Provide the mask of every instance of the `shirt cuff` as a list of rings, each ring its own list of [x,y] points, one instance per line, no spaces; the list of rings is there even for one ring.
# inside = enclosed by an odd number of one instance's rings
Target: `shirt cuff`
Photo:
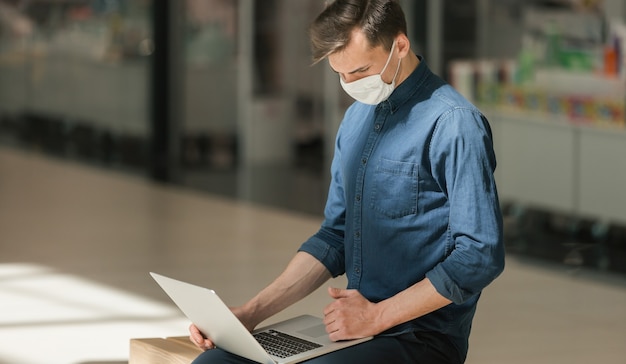
[[[324,265],[334,278],[345,273],[345,269],[343,255],[331,246],[320,239],[314,236],[301,245],[298,251],[301,252],[305,252],[311,255],[318,260]]]
[[[439,294],[457,304],[461,304],[463,303],[474,295],[473,293],[461,289],[447,273],[440,263],[430,271],[426,273],[426,276],[433,285]]]

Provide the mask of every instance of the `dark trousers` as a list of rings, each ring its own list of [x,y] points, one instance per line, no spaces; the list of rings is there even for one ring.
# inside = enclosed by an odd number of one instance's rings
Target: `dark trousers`
[[[387,364],[463,364],[457,351],[446,337],[437,333],[412,333],[391,337],[377,337],[369,341],[306,361],[309,364]],[[191,364],[202,364],[225,363],[240,364],[255,363],[246,359],[224,352],[218,348],[204,352]]]

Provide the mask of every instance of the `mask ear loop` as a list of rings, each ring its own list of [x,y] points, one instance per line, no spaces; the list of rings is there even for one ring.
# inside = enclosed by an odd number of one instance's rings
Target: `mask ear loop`
[[[392,81],[392,84],[395,84],[395,81],[399,72],[400,65],[401,63],[401,59],[403,58],[399,58],[399,60],[397,68]]]
[[[384,73],[390,62],[392,57],[393,52],[395,48],[396,41],[394,41],[392,45],[392,47],[390,51],[390,54],[387,60],[385,65],[381,71],[380,74],[381,76],[383,72]]]
[[[389,57],[383,69],[380,74],[382,80],[382,74],[385,71],[391,60],[394,49],[395,49],[396,41],[394,41],[391,48]],[[391,84],[395,84],[395,81],[399,72],[399,70],[401,62],[401,58],[399,58],[399,60],[397,68],[393,78]]]

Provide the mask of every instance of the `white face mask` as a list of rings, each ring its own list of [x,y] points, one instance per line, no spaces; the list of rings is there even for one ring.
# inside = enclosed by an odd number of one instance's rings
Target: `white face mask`
[[[378,74],[369,76],[347,83],[340,77],[340,83],[346,93],[356,100],[368,105],[376,105],[388,99],[394,90],[395,88],[395,81],[399,70],[401,58],[399,59],[397,69],[391,84],[388,84],[383,81],[382,76],[390,61],[395,47],[395,42],[394,42],[388,59],[382,71]]]

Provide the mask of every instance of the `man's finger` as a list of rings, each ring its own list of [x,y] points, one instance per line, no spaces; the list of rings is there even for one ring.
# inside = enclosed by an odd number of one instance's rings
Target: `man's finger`
[[[341,289],[339,288],[329,287],[328,290],[329,295],[333,298],[336,299],[343,298],[348,296],[348,290]]]

